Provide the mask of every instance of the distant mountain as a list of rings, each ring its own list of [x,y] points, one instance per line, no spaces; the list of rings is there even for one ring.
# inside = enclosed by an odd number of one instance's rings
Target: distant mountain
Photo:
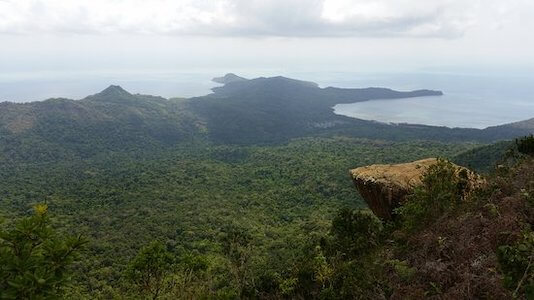
[[[99,93],[98,93],[94,95],[86,97],[88,98],[92,98],[106,100],[128,99],[132,99],[132,94],[131,94],[125,90],[120,86],[116,85],[110,85],[110,86]]]
[[[345,89],[329,87],[321,88],[315,83],[278,76],[268,78],[262,77],[249,80],[234,81],[219,87],[213,88],[214,93],[207,96],[188,99],[187,104],[189,109],[206,123],[209,135],[213,140],[224,143],[267,143],[321,131],[328,128],[339,127],[344,124],[348,126],[360,126],[361,124],[354,119],[338,116],[333,113],[332,106],[338,103],[348,103],[378,99],[391,99],[424,96],[442,95],[442,92],[425,90],[406,92],[401,92],[383,88]]]
[[[523,129],[530,130],[534,131],[534,118],[532,118],[530,119],[521,121],[508,124],[504,125],[505,126],[513,128]]]
[[[492,142],[504,139],[508,139],[534,132],[534,128],[526,128],[518,126],[496,126],[481,130],[477,129],[440,127],[412,124],[391,125],[341,116],[334,114],[332,107],[340,103],[351,103],[376,99],[394,99],[427,96],[442,96],[443,91],[421,90],[403,92],[384,88],[337,88],[333,87],[321,88],[315,83],[278,76],[234,81],[213,89],[213,93],[203,97],[192,98],[186,101],[187,108],[205,124],[210,139],[217,142],[242,144],[279,142],[294,137],[313,134],[338,134],[369,138],[377,138],[393,140],[424,139],[451,141],[473,141]]]
[[[169,99],[153,96],[132,94],[118,86],[112,85],[100,92],[80,100],[56,99],[22,104],[0,103],[0,159],[52,160],[67,156],[85,157],[109,151],[128,151],[132,149],[157,149],[207,139],[215,143],[244,144],[259,144],[284,142],[292,138],[313,135],[341,135],[389,140],[404,140],[419,139],[449,141],[479,141],[488,142],[516,137],[530,133],[532,129],[512,125],[492,127],[484,130],[439,127],[407,124],[391,125],[356,119],[334,114],[332,108],[335,104],[373,100],[442,95],[440,91],[422,90],[403,92],[382,88],[345,89],[331,87],[321,88],[315,83],[278,76],[268,78],[262,77],[248,80],[232,74],[227,74],[228,83],[213,89],[213,93],[205,96],[187,99]]]
[[[87,97],[81,100],[59,99],[50,99],[45,101],[20,104],[16,103],[0,103],[0,153],[10,157],[32,160],[48,160],[72,155],[81,156],[90,156],[103,151],[127,151],[131,149],[171,145],[190,140],[191,136],[198,136],[199,129],[193,117],[184,109],[182,102],[169,100],[159,97],[140,95],[133,95],[118,86],[110,86],[101,92]]]
[[[222,84],[227,84],[233,82],[245,81],[248,80],[244,78],[236,75],[232,73],[228,73],[224,76],[220,77],[216,77],[211,80],[214,81],[214,82]]]
[[[369,100],[374,99],[386,99],[403,98],[425,96],[439,96],[444,94],[440,91],[420,90],[409,92],[400,92],[384,88],[349,89],[329,87],[324,89],[319,87],[316,83],[278,76],[268,78],[262,77],[254,79],[242,81],[235,81],[220,87],[213,88],[214,93],[218,97],[238,96],[249,95],[267,95],[271,97],[285,98],[291,101],[320,101],[328,105],[342,103],[349,103]]]

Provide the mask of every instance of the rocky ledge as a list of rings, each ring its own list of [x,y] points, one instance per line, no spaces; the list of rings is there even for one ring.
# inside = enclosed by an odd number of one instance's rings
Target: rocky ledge
[[[357,168],[350,171],[351,178],[359,192],[375,215],[383,219],[390,220],[394,209],[398,207],[405,199],[407,195],[413,193],[415,187],[422,184],[422,176],[427,168],[439,161],[435,158],[429,158],[408,163],[399,164],[373,165]],[[466,170],[469,184],[472,190],[475,186],[479,186],[483,180],[475,173],[463,167],[454,165],[458,168],[458,173],[462,170]]]

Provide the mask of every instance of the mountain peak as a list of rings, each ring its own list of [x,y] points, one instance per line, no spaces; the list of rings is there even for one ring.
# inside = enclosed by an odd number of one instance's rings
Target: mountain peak
[[[222,84],[227,84],[233,82],[244,81],[248,80],[248,79],[241,77],[233,73],[227,73],[227,74],[221,77],[216,77],[211,80],[214,81],[214,82]]]
[[[99,93],[101,95],[131,95],[128,91],[124,90],[121,86],[117,85],[111,85]]]
[[[131,94],[118,85],[110,85],[110,86],[98,93],[87,97],[85,99],[96,101],[115,102],[119,101],[119,102],[135,98],[135,96]]]

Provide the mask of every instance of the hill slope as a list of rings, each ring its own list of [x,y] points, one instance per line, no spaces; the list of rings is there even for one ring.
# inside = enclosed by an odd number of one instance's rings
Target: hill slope
[[[294,137],[306,135],[325,135],[340,134],[354,137],[375,138],[394,140],[428,139],[444,141],[470,141],[489,142],[517,137],[531,133],[534,129],[508,125],[491,127],[483,130],[473,129],[439,127],[409,124],[393,125],[355,119],[334,114],[332,107],[339,103],[349,103],[379,99],[392,99],[425,96],[439,96],[443,93],[439,91],[423,90],[404,92],[381,88],[345,89],[331,87],[319,88],[317,84],[278,76],[274,77],[235,81],[213,89],[214,93],[207,96],[189,99],[186,106],[206,124],[211,140],[221,143],[229,143],[242,144],[280,142]]]
[[[158,97],[131,94],[116,85],[81,100],[56,99],[26,104],[0,103],[0,215],[12,218],[26,214],[32,203],[46,202],[63,230],[83,234],[91,240],[80,262],[75,265],[75,287],[69,299],[110,299],[119,294],[129,298],[139,298],[135,285],[124,276],[128,263],[141,247],[157,239],[174,258],[175,268],[169,268],[170,280],[178,284],[165,291],[169,298],[236,298],[240,296],[254,298],[327,298],[336,290],[346,297],[384,287],[383,282],[367,287],[366,259],[359,259],[345,264],[341,244],[353,246],[352,236],[329,248],[324,243],[338,230],[339,218],[332,219],[340,207],[358,208],[364,206],[344,170],[373,163],[397,163],[432,156],[452,157],[475,146],[460,141],[485,141],[518,134],[518,130],[491,131],[412,125],[394,126],[336,116],[329,107],[339,101],[361,101],[382,97],[418,96],[429,92],[398,92],[385,89],[321,89],[312,83],[277,77],[233,82],[219,88],[211,95],[190,99],[169,100]],[[423,139],[454,141],[454,143],[427,141]],[[363,250],[352,247],[350,256]],[[273,141],[286,143],[257,145]],[[389,281],[394,289],[396,277]]]
[[[101,92],[78,101],[66,99],[50,99],[45,101],[20,104],[10,103],[0,103],[0,161],[4,158],[31,161],[45,161],[75,156],[86,157],[106,151],[125,151],[173,145],[191,140],[192,136],[199,136],[199,126],[194,117],[182,108],[182,104],[178,101],[169,100],[159,97],[140,95],[132,95],[118,86],[111,86]]]
[[[406,124],[396,125],[383,124],[335,115],[331,107],[338,103],[425,96],[440,96],[442,92],[425,90],[401,92],[383,88],[343,89],[330,87],[322,89],[314,83],[282,77],[260,78],[248,80],[229,76],[230,80],[223,86],[214,88],[214,93],[206,96],[187,99],[167,99],[152,96],[131,94],[117,86],[111,86],[99,93],[80,100],[56,99],[22,104],[0,103],[0,160],[39,161],[58,160],[69,157],[87,157],[108,151],[148,150],[163,149],[206,139],[221,144],[262,144],[286,142],[295,137],[341,135],[353,137],[403,141],[418,139],[457,142],[473,141],[486,142],[512,138],[530,133],[532,129],[510,125],[493,127],[484,130],[438,127]]]
[[[250,80],[230,82],[221,87],[213,88],[214,93],[204,97],[193,98],[188,101],[188,107],[205,121],[208,127],[210,137],[214,140],[225,143],[261,143],[285,140],[289,138],[315,133],[329,128],[341,126],[362,126],[352,119],[335,115],[331,107],[338,103],[347,103],[379,99],[391,99],[434,95],[439,96],[442,92],[424,90],[409,92],[400,92],[382,88],[351,89],[329,88],[319,88],[316,83],[297,80],[279,76],[268,78],[263,77]]]

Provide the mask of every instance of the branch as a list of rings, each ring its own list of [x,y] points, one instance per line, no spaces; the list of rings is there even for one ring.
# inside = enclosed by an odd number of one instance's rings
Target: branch
[[[522,277],[517,286],[513,294],[515,296],[516,296],[521,287],[523,283],[526,279],[528,276],[528,272],[532,264],[534,257],[534,255],[531,255],[529,258],[529,262]]]

